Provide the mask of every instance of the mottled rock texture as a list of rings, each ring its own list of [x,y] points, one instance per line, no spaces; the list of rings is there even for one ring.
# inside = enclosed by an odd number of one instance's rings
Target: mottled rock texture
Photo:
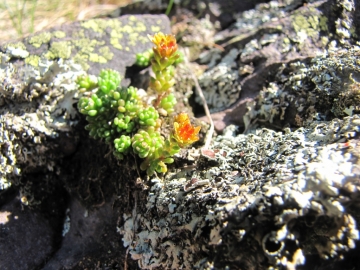
[[[159,31],[170,32],[169,20],[163,15],[152,15],[136,16],[132,15],[113,19],[97,19],[69,24],[28,37],[23,40],[4,44],[0,48],[0,98],[1,102],[0,129],[1,140],[0,195],[2,204],[15,197],[18,199],[8,203],[13,207],[21,202],[26,211],[29,222],[21,220],[23,227],[28,223],[29,240],[21,236],[11,222],[2,227],[8,234],[2,243],[0,262],[4,262],[3,267],[11,267],[11,261],[17,261],[23,265],[21,269],[35,269],[45,265],[47,269],[71,268],[80,265],[92,268],[97,259],[85,258],[91,254],[104,254],[103,262],[112,265],[123,265],[124,250],[120,245],[120,235],[116,234],[117,211],[109,211],[114,203],[114,191],[120,189],[118,181],[127,176],[118,168],[116,161],[110,161],[104,158],[108,149],[99,142],[91,141],[83,128],[84,120],[80,118],[76,109],[77,95],[75,79],[85,73],[97,75],[98,71],[104,68],[111,68],[119,71],[125,84],[129,84],[134,73],[126,70],[135,63],[135,54],[151,48],[151,41],[146,37]],[[52,224],[38,240],[39,248],[30,239],[37,239],[38,227],[37,223],[32,221],[31,212],[35,215],[37,210]],[[75,222],[62,240],[61,233],[65,218],[70,218]],[[89,211],[88,218],[84,218],[86,207],[91,208],[103,206],[99,211]],[[111,242],[117,247],[111,255]],[[105,168],[113,162],[115,169]],[[71,211],[65,216],[67,207]],[[6,203],[1,209],[7,210]],[[129,193],[125,188],[121,192]],[[114,240],[114,233],[119,238]]]
[[[166,175],[147,177],[137,168],[141,161],[131,156],[119,163],[102,142],[91,140],[83,129],[85,122],[76,111],[76,77],[87,72],[96,75],[101,68],[116,68],[126,79],[125,84],[138,84],[147,74],[133,67],[135,54],[151,47],[146,35],[159,31],[170,32],[170,21],[164,16],[127,16],[114,19],[99,19],[72,24],[31,36],[20,42],[2,44],[0,51],[0,129],[1,133],[0,182],[1,222],[11,216],[9,223],[0,224],[0,228],[11,228],[13,214],[6,214],[21,205],[32,224],[44,226],[44,234],[36,238],[44,243],[44,248],[33,256],[22,257],[17,260],[32,268],[59,269],[136,269],[302,269],[358,269],[359,211],[360,146],[359,27],[357,2],[344,0],[300,1],[209,1],[184,1],[174,7],[171,14],[173,31],[185,53],[192,61],[189,66],[181,63],[177,68],[177,92],[184,97],[181,103],[187,111],[186,104],[192,104],[195,114],[201,115],[202,109],[194,90],[190,72],[197,76],[213,115],[216,130],[221,134],[214,137],[210,149],[200,149],[202,143],[178,156]],[[143,9],[162,13],[168,1],[143,1],[141,6],[122,8],[120,12],[133,12]],[[31,249],[33,243],[21,247],[23,239],[8,234],[4,237],[22,252]],[[6,245],[1,247],[0,257],[11,253]]]

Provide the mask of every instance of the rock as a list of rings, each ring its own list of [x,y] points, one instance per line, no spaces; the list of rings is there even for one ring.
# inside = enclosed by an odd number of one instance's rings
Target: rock
[[[97,209],[89,210],[81,204],[78,200],[74,199],[70,202],[66,220],[64,224],[62,244],[60,248],[42,268],[47,270],[64,269],[72,269],[77,266],[85,264],[89,262],[94,254],[100,255],[104,260],[108,260],[117,256],[123,260],[126,250],[120,246],[120,237],[115,233],[116,222],[115,211],[111,208],[114,202],[114,198]]]
[[[360,260],[353,261],[359,238],[359,135],[360,131],[358,67],[357,10],[354,1],[328,0],[303,2],[295,0],[263,3],[250,10],[234,10],[235,21],[223,24],[229,26],[222,30],[209,15],[173,26],[191,53],[200,83],[214,111],[213,117],[218,131],[224,134],[213,138],[212,149],[193,149],[186,154],[177,157],[167,174],[146,178],[137,169],[138,161],[131,157],[118,163],[102,143],[89,139],[82,128],[84,124],[73,107],[76,102],[74,79],[86,71],[95,75],[101,68],[111,67],[124,73],[125,69],[114,57],[117,52],[127,65],[132,65],[137,51],[125,52],[133,37],[123,26],[124,33],[117,28],[123,20],[142,30],[141,17],[128,16],[118,20],[96,20],[74,24],[80,31],[58,29],[42,36],[46,40],[30,37],[21,45],[3,45],[1,57],[1,121],[2,125],[1,188],[8,189],[9,183],[18,184],[23,201],[31,206],[43,202],[43,189],[48,191],[58,179],[68,191],[71,203],[65,225],[71,227],[53,258],[49,258],[46,269],[122,268],[134,269],[136,263],[140,269],[200,269],[223,268],[239,269],[296,268],[356,267]],[[192,83],[185,80],[178,92],[191,96]],[[128,39],[121,50],[117,41],[126,31]],[[161,29],[155,18],[155,28],[146,29],[151,31],[168,29],[168,20]],[[49,176],[40,182],[34,182],[37,172]],[[217,1],[210,2],[213,16]],[[185,72],[175,79],[180,82]],[[19,175],[33,176],[29,180]],[[244,130],[245,134],[237,134],[238,130]],[[176,167],[185,163],[189,166]]]
[[[0,210],[0,268],[6,270],[17,269],[21,270],[36,269],[41,266],[56,248],[56,242],[54,238],[55,234],[48,220],[38,211],[32,211],[28,208],[24,208],[19,199],[13,199],[13,200],[3,205]]]
[[[78,123],[78,114],[74,106],[77,101],[76,78],[86,72],[97,75],[99,70],[105,68],[117,69],[124,79],[126,68],[134,64],[136,54],[152,47],[147,35],[160,31],[169,32],[169,23],[166,17],[161,15],[157,16],[148,15],[142,16],[122,16],[118,19],[95,19],[62,26],[25,38],[22,42],[8,43],[0,46],[0,88],[1,92],[0,101],[2,105],[0,109],[0,141],[7,150],[0,154],[1,163],[0,174],[0,189],[7,189],[15,179],[24,172],[31,172],[39,170],[58,170],[57,164],[61,158],[74,152],[76,148],[78,138],[73,132],[73,126]],[[58,154],[54,155],[53,149],[58,149]],[[122,83],[127,83],[125,78]]]
[[[124,244],[142,269],[161,268],[196,268],[267,269],[267,267],[293,269],[306,265],[304,269],[330,266],[332,261],[334,270],[341,265],[359,265],[358,261],[351,261],[359,239],[359,184],[359,108],[358,59],[359,49],[355,33],[351,34],[344,25],[356,23],[352,20],[357,12],[352,1],[312,1],[306,5],[298,5],[297,0],[284,3],[274,1],[258,5],[255,9],[239,13],[237,22],[227,29],[211,37],[212,26],[185,34],[196,40],[208,35],[208,46],[216,40],[223,50],[214,45],[199,55],[198,62],[209,65],[199,80],[211,109],[227,108],[212,115],[217,130],[225,134],[214,139],[212,151],[216,154],[215,162],[201,155],[194,170],[179,169],[167,174],[164,179],[153,177],[149,185],[150,189],[137,204],[146,205],[145,210],[135,206],[132,213],[124,213],[123,218],[125,222],[121,228]],[[238,125],[245,130],[245,134],[235,136],[231,123]],[[202,19],[197,24],[208,25],[209,21]],[[238,91],[239,98],[234,101],[234,93],[230,90]],[[330,7],[334,7],[339,12],[336,18]],[[231,76],[238,71],[239,77]],[[197,23],[190,22],[191,27]],[[339,259],[344,261],[335,264]]]
[[[251,101],[256,97],[260,101],[264,94],[264,87],[271,82],[282,91],[291,88],[289,84],[283,85],[289,74],[298,73],[290,84],[297,84],[296,88],[307,87],[311,88],[313,81],[320,78],[313,78],[308,82],[308,77],[304,70],[313,64],[308,64],[313,59],[325,59],[329,57],[336,59],[338,54],[344,54],[343,46],[349,49],[349,54],[357,49],[355,36],[350,34],[341,24],[346,25],[356,12],[355,6],[349,3],[349,7],[341,0],[336,4],[332,1],[313,1],[306,5],[296,7],[296,0],[285,4],[274,1],[269,3],[259,4],[255,9],[238,13],[237,20],[233,25],[218,33],[213,38],[226,50],[222,52],[215,48],[207,51],[200,59],[204,64],[208,63],[212,65],[199,81],[211,107],[218,106],[216,102],[220,98],[220,104],[227,104],[232,105],[225,108],[224,106],[215,107],[213,117],[216,130],[220,133],[229,123],[247,127],[249,123],[249,111],[253,112]],[[231,62],[226,65],[231,68],[231,72],[238,71],[240,76],[237,80],[238,90],[238,99],[234,100],[234,92],[223,92],[227,84],[217,82],[214,86],[208,83],[211,78],[212,71],[218,69],[222,64],[223,59],[215,64],[207,59],[209,54],[212,60],[220,55],[224,56],[235,50],[239,52],[232,57],[240,60]],[[276,105],[263,104],[262,110],[267,110],[269,106],[281,116],[279,120],[275,121],[274,116],[267,115],[266,122],[272,122],[277,128],[289,122],[293,124],[301,116],[291,109],[299,105],[294,104],[288,105],[290,101],[280,98]],[[355,61],[356,52],[347,56],[349,61]],[[338,10],[339,17],[335,17],[331,6]],[[294,61],[305,67],[298,66],[299,71],[295,71]],[[329,80],[333,80],[335,76],[329,75]],[[349,77],[341,82],[347,84]],[[328,61],[329,66],[337,65]],[[284,117],[293,118],[282,121]],[[333,27],[330,22],[337,22]],[[356,67],[351,64],[350,69]],[[318,62],[315,66],[322,65]],[[288,70],[282,69],[289,66]],[[299,91],[293,95],[299,95]],[[338,96],[332,96],[334,100]],[[355,22],[351,21],[350,25]]]
[[[118,186],[115,182],[124,177],[115,161],[111,167],[112,178],[99,171],[96,166],[103,162],[105,167],[110,165],[104,157],[107,148],[90,140],[76,109],[77,95],[76,78],[86,73],[98,75],[98,71],[105,68],[111,68],[119,71],[125,85],[131,82],[124,76],[135,76],[126,70],[134,64],[136,54],[152,47],[147,35],[162,31],[166,33],[170,31],[169,21],[165,15],[152,15],[138,16],[132,15],[114,19],[97,19],[60,26],[28,37],[19,42],[3,44],[0,48],[0,143],[1,147],[0,160],[0,190],[1,202],[8,203],[8,196],[3,195],[11,188],[19,194],[30,225],[39,223],[38,228],[44,230],[42,238],[33,226],[26,237],[16,233],[13,220],[4,227],[7,232],[1,252],[7,259],[1,260],[5,269],[10,269],[11,262],[19,261],[18,269],[33,269],[49,261],[45,266],[49,269],[56,269],[90,265],[91,269],[97,262],[98,254],[104,254],[102,263],[117,266],[124,264],[125,250],[117,244],[121,238],[116,232],[117,217],[113,218],[109,221],[111,210],[112,201],[107,203],[93,215],[91,209],[102,206],[105,195],[112,198]],[[52,212],[64,211],[62,202],[68,196],[73,197],[68,215],[73,223],[69,232],[60,245],[62,226],[52,226],[54,232],[42,225],[43,217],[38,221],[37,211],[46,215],[50,223]],[[38,240],[40,246],[29,251],[30,241]],[[79,196],[89,211],[89,219],[83,216],[87,209],[76,200]],[[103,188],[103,177],[112,181]],[[92,158],[102,152],[100,163]],[[12,246],[23,247],[18,254]],[[79,149],[90,152],[84,155],[84,151],[79,156]],[[123,187],[122,192],[128,194],[129,190]],[[69,194],[62,193],[65,186]],[[53,209],[48,213],[46,207]],[[62,217],[58,214],[56,222]],[[60,207],[54,201],[62,203]],[[20,208],[20,200],[16,201]],[[84,163],[85,155],[88,160]],[[21,243],[25,239],[29,242]],[[21,258],[16,257],[21,253]],[[54,259],[49,257],[54,254]]]

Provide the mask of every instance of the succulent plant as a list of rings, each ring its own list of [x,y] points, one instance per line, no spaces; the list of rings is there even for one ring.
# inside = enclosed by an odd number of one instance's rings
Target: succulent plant
[[[113,153],[118,159],[122,159],[131,152],[144,159],[140,166],[141,170],[146,170],[147,174],[151,176],[154,172],[163,173],[167,172],[167,165],[174,162],[172,156],[180,151],[181,147],[186,147],[198,140],[199,127],[193,127],[187,114],[182,113],[174,118],[174,127],[168,138],[164,138],[161,134],[162,121],[164,117],[170,117],[174,110],[176,100],[171,88],[175,84],[174,75],[175,70],[173,64],[181,57],[177,52],[177,45],[174,36],[159,33],[149,38],[154,42],[155,46],[152,50],[137,56],[137,64],[146,65],[151,62],[155,77],[151,78],[150,86],[157,94],[153,105],[146,101],[141,99],[137,89],[131,86],[127,88],[120,87],[121,78],[118,72],[108,69],[101,71],[97,80],[89,76],[83,76],[78,78],[77,82],[81,96],[78,103],[78,110],[87,117],[88,124],[85,128],[93,138],[104,139],[113,149]]]

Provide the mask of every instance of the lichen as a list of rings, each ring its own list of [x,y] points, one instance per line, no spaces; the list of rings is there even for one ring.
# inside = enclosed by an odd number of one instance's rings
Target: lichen
[[[6,50],[6,52],[10,57],[25,58],[29,55],[29,53],[26,49],[25,45],[21,42],[16,42],[18,43],[10,43],[5,45],[4,47]]]
[[[48,51],[45,55],[45,57],[52,60],[57,58],[68,59],[70,58],[71,54],[71,43],[66,41],[61,41],[57,42],[52,42]]]
[[[359,239],[359,233],[353,213],[347,211],[346,204],[353,199],[351,194],[360,190],[360,186],[354,179],[359,176],[358,163],[360,157],[357,150],[359,146],[357,141],[353,139],[360,131],[360,117],[358,115],[342,120],[336,119],[330,122],[314,122],[304,128],[293,131],[277,132],[263,128],[252,130],[250,134],[234,136],[232,131],[216,138],[212,151],[215,157],[209,159],[209,155],[202,155],[199,161],[197,170],[188,172],[180,170],[166,176],[165,181],[153,177],[146,199],[146,208],[140,207],[132,209],[136,215],[125,216],[126,223],[118,230],[123,236],[124,246],[128,247],[132,258],[139,261],[139,268],[148,269],[157,267],[185,269],[210,265],[225,267],[230,262],[240,264],[246,260],[257,266],[258,261],[266,260],[268,265],[274,267],[287,267],[305,264],[305,254],[316,252],[324,258],[342,257],[348,250],[355,247],[355,241]],[[232,254],[222,253],[224,257],[218,258],[213,255],[225,249],[233,249]],[[350,145],[338,140],[349,135]],[[304,229],[303,225],[308,219],[317,221],[309,225]],[[318,230],[331,223],[331,230]],[[322,238],[322,242],[308,240]]]
[[[41,169],[47,171],[53,171],[58,157],[50,153],[53,148],[46,138],[57,138],[60,132],[70,131],[72,126],[77,122],[74,118],[75,114],[73,106],[74,100],[74,91],[76,87],[75,79],[84,72],[79,65],[61,60],[55,61],[49,61],[45,59],[36,59],[37,63],[36,68],[29,65],[16,70],[10,62],[6,67],[0,70],[0,76],[6,76],[6,80],[1,80],[0,88],[4,98],[12,103],[17,102],[14,106],[5,105],[0,108],[0,158],[2,166],[0,172],[0,189],[7,189],[11,184],[18,183],[22,174]],[[29,185],[25,184],[21,189],[22,201],[27,204],[40,203],[32,199],[33,195],[28,190]],[[28,86],[27,81],[32,81]]]
[[[42,44],[44,44],[48,43],[51,39],[52,34],[48,32],[43,32],[38,35],[33,36],[29,39],[29,43],[33,45],[35,48],[39,48]]]
[[[360,53],[360,48],[355,46],[344,50],[335,47],[327,52],[319,55],[312,59],[310,63],[300,61],[289,64],[284,70],[284,72],[289,72],[289,76],[285,78],[281,75],[267,85],[261,92],[254,102],[248,104],[248,111],[244,117],[247,126],[256,119],[280,125],[285,122],[285,119],[295,126],[302,126],[315,120],[326,119],[332,117],[343,117],[348,115],[352,115],[359,111],[358,105],[360,100],[358,77],[360,73],[357,57]],[[292,116],[288,117],[290,107]]]
[[[199,77],[199,82],[202,89],[203,89],[205,98],[211,112],[215,112],[226,108],[230,106],[235,103],[239,96],[241,89],[239,81],[239,75],[238,68],[235,62],[235,60],[239,53],[238,49],[233,49],[224,57],[223,57],[220,63],[213,67],[212,67]],[[201,99],[197,96],[195,100],[201,104]]]
[[[30,55],[25,59],[25,63],[30,65],[34,67],[38,67],[40,59],[40,57],[36,55]]]

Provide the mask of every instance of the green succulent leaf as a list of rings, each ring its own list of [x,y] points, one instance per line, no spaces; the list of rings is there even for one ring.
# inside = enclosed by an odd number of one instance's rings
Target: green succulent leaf
[[[110,69],[106,69],[101,71],[98,80],[98,84],[100,89],[104,94],[108,94],[111,90],[115,90],[120,84],[121,81],[120,74],[116,71]]]

